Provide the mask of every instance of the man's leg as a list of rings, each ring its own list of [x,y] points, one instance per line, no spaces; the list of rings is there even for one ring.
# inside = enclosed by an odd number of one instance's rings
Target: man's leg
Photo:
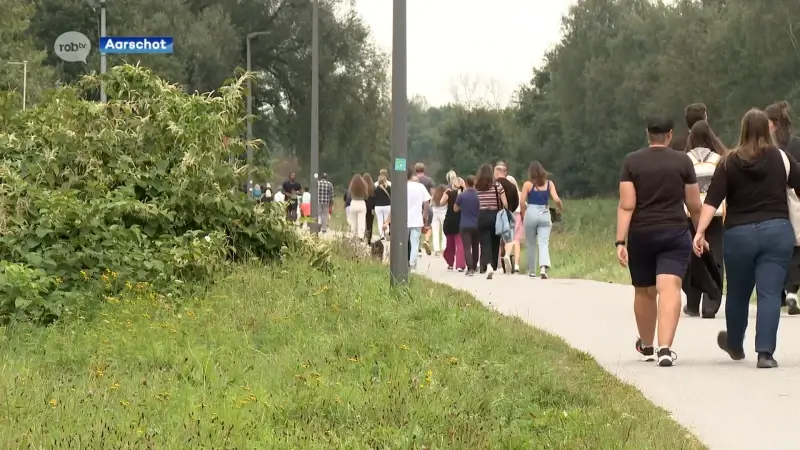
[[[327,232],[328,228],[328,224],[329,214],[328,216],[329,204],[319,204],[319,215],[318,219],[320,223],[320,230],[323,232]]]
[[[634,312],[639,338],[637,342],[637,350],[643,357],[644,361],[654,361],[656,357],[654,349],[654,343],[658,310],[656,283],[656,257],[655,248],[649,233],[641,234],[630,233],[629,237],[628,250],[629,257],[628,266],[631,278],[631,282],[634,287]],[[533,246],[536,241],[526,234],[526,241],[530,241],[529,248]],[[536,228],[536,224],[527,222],[525,227]]]
[[[410,253],[409,261],[410,267],[415,268],[417,263],[418,253],[418,248],[420,240],[421,231],[421,227],[409,227]]]

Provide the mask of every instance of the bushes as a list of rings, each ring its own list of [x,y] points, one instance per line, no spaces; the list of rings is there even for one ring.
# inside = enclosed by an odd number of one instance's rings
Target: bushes
[[[7,261],[0,269],[0,292],[35,292],[34,301],[11,302],[10,297],[0,303],[0,318],[19,317],[50,321],[61,315],[76,293],[97,295],[120,289],[126,284],[146,282],[159,290],[171,290],[193,285],[220,270],[230,258],[276,258],[289,252],[305,255],[318,269],[329,270],[331,256],[314,242],[300,237],[279,211],[251,203],[236,187],[257,169],[240,163],[229,164],[229,150],[241,155],[247,143],[236,137],[243,125],[241,78],[211,95],[190,95],[152,75],[148,70],[130,65],[114,67],[105,79],[110,101],[107,105],[81,100],[78,89],[92,89],[98,81],[87,76],[78,87],[63,88],[35,108],[3,119],[7,128],[0,134],[0,259]],[[116,275],[114,283],[104,282],[110,272]]]

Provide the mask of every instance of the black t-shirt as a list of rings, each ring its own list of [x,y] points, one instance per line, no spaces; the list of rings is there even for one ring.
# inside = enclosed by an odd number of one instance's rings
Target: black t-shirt
[[[516,186],[511,181],[504,177],[502,178],[498,178],[497,181],[502,185],[505,192],[506,197],[508,205],[508,210],[512,212],[516,211],[520,204],[519,192]]]
[[[620,182],[633,182],[636,192],[636,203],[630,225],[629,231],[647,231],[671,228],[688,227],[684,206],[686,185],[697,183],[694,167],[688,155],[674,150],[668,147],[647,147],[628,154],[623,161],[620,176]]]
[[[383,186],[377,186],[374,191],[375,201],[375,206],[391,206],[391,187],[389,186],[381,187]]]
[[[762,155],[751,161],[744,160],[736,154],[731,154],[717,166],[705,199],[706,204],[718,207],[724,199],[726,203],[726,214],[724,224],[725,228],[777,219],[789,219],[786,191],[787,185],[795,190],[800,189],[800,167],[792,154],[786,151],[791,171],[787,180],[785,168],[780,150],[768,147]]]
[[[445,217],[442,228],[443,228],[443,234],[447,236],[459,234],[460,229],[460,212],[454,212],[454,206],[457,198],[461,191],[457,189],[449,189],[447,192],[448,199]]]
[[[282,187],[283,191],[286,195],[291,204],[296,204],[298,200],[297,197],[302,189],[301,185],[297,182],[292,180],[287,180],[283,182]]]

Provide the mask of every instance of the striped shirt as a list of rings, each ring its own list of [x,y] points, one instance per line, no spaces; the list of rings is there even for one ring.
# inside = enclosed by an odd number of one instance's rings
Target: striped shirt
[[[495,182],[493,187],[485,191],[477,191],[480,206],[480,210],[498,210],[502,208],[502,204],[499,198],[504,193],[504,189],[500,183]]]

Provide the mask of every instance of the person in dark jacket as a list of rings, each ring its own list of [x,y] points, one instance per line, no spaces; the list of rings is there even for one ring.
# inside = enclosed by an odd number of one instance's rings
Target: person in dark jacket
[[[792,122],[789,116],[789,104],[785,100],[768,106],[764,111],[771,122],[774,130],[774,135],[777,146],[785,151],[797,160],[800,160],[800,138],[792,134]],[[787,306],[789,315],[795,315],[800,314],[800,306],[798,306],[798,291],[800,288],[800,242],[795,242],[793,253],[789,266],[782,299],[782,306]]]

